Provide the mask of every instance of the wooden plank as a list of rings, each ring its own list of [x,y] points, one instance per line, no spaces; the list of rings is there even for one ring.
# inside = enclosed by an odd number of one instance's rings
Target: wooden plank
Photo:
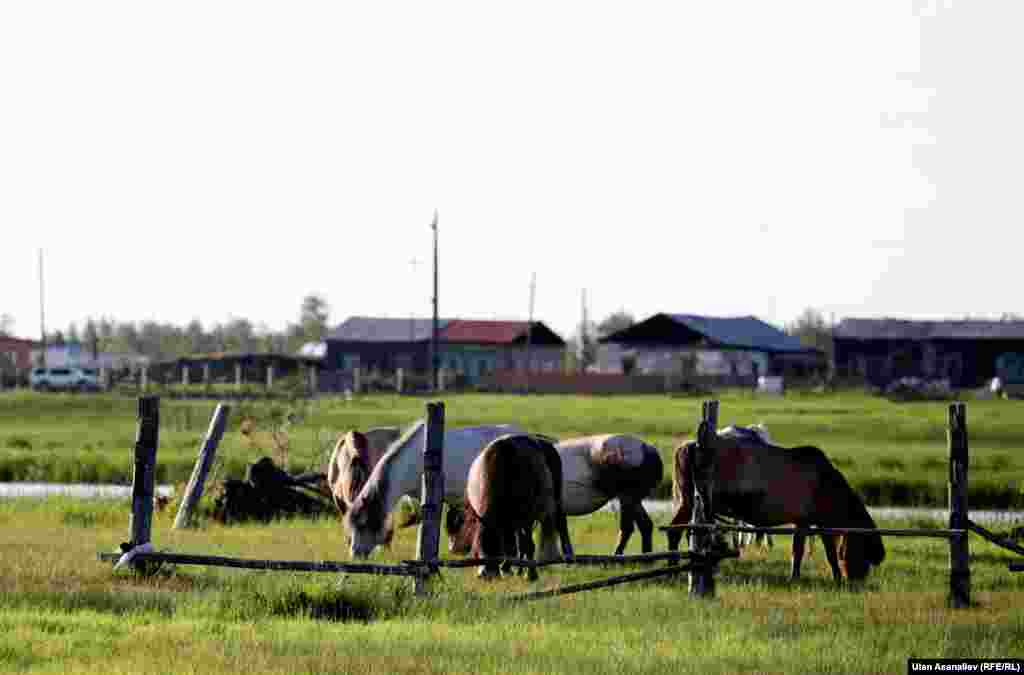
[[[683,530],[716,529],[724,531],[732,531],[784,535],[804,534],[810,536],[822,534],[842,535],[849,534],[877,534],[885,536],[903,536],[910,537],[943,538],[949,539],[966,536],[968,529],[914,529],[892,528],[806,528],[784,527],[766,527],[699,524],[683,524],[679,525],[660,526],[659,530]]]
[[[965,404],[960,402],[949,405],[949,426],[948,433],[949,455],[949,526],[951,530],[966,529],[968,525],[968,472],[969,456]],[[969,541],[967,537],[950,538],[950,553],[949,557],[950,575],[949,605],[954,608],[970,607],[970,590]]]
[[[698,558],[698,554],[686,552],[662,552],[660,553],[641,554],[630,556],[577,555],[570,559],[556,559],[540,561],[516,558],[482,558],[448,559],[436,560],[432,564],[438,567],[455,568],[475,567],[486,564],[500,565],[505,564],[523,568],[538,568],[559,565],[582,565],[639,564],[668,560],[675,561],[683,559]],[[406,560],[403,564],[414,566],[423,565],[423,561],[415,560]]]
[[[983,538],[996,545],[1024,556],[1024,549],[1011,540],[999,537],[968,519],[967,524],[969,530],[983,537]]]
[[[398,576],[415,576],[420,573],[413,567],[397,565],[386,565],[351,563],[331,561],[292,561],[247,559],[219,556],[152,552],[137,554],[134,560],[142,561],[163,562],[185,565],[199,565],[247,569],[293,571],[359,573]],[[121,553],[99,553],[98,559],[105,562],[115,562],[121,557]]]
[[[225,429],[230,406],[220,402],[215,410],[201,448],[192,474],[186,489],[174,523],[173,529],[182,529],[190,527],[193,523],[192,515],[203,493],[205,482],[216,455],[216,451]]]
[[[695,488],[695,505],[691,522],[697,525],[714,523],[714,480],[716,461],[716,444],[718,412],[718,400],[703,401],[702,410],[702,420],[698,429],[697,445],[694,449],[693,466]],[[689,596],[711,598],[715,595],[714,564],[703,564],[693,568],[689,575]],[[706,528],[696,530],[693,539],[693,550],[699,554],[706,555],[712,550],[712,534]]]
[[[672,575],[693,570],[693,565],[675,565],[657,569],[612,577],[598,581],[582,583],[558,588],[513,596],[507,598],[506,602],[513,603],[553,597],[601,588],[605,588],[630,582]]]
[[[427,403],[426,431],[424,437],[423,460],[423,471],[421,495],[421,522],[419,528],[417,546],[417,558],[420,562],[435,563],[438,559],[440,537],[441,513],[444,495],[443,457],[445,411],[443,402]],[[425,576],[416,576],[414,590],[416,595],[423,595],[427,592]]]
[[[130,523],[130,546],[133,548],[150,542],[152,521],[156,457],[158,442],[159,418],[159,396],[143,396],[138,399],[138,421],[136,442],[134,448],[132,496],[132,507]]]

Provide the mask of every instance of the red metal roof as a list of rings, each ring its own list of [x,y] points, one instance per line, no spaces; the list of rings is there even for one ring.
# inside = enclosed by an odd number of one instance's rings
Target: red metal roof
[[[524,321],[476,320],[451,320],[439,334],[439,339],[446,342],[462,343],[495,344],[506,344],[511,343],[525,335],[529,324]]]

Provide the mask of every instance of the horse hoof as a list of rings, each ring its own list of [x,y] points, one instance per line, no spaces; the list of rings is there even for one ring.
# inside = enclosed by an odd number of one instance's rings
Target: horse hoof
[[[500,571],[496,568],[481,567],[478,572],[478,578],[485,580],[492,580],[497,579],[500,575]]]

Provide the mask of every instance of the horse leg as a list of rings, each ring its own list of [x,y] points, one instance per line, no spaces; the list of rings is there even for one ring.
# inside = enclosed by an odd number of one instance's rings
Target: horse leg
[[[479,541],[479,550],[483,558],[501,557],[503,553],[504,533],[496,528],[481,521],[478,533]],[[492,562],[479,566],[478,577],[484,579],[493,579],[500,576],[500,569],[498,564]]]
[[[680,543],[683,537],[685,530],[666,530],[667,542],[667,547],[669,551],[678,551]],[[689,516],[684,516],[684,508],[677,508],[670,525],[685,525],[689,524]]]
[[[524,559],[531,560],[535,560],[535,547],[533,542],[531,529],[525,528],[521,528],[518,532],[518,543],[519,557]],[[535,567],[531,567],[526,569],[526,574],[528,581],[536,581],[538,578],[538,573]],[[519,571],[522,572],[522,567]]]
[[[837,585],[842,583],[842,576],[839,564],[836,546],[836,536],[827,534],[820,534],[826,556],[832,571],[834,579]]]
[[[554,522],[557,518],[553,515],[549,515],[544,517],[541,522],[540,543],[541,555],[541,560],[554,560],[559,558],[558,543],[558,524]]]
[[[800,568],[804,552],[805,544],[805,535],[797,533],[793,535],[792,548],[791,573],[790,580],[793,581],[800,579]]]
[[[515,528],[506,528],[503,533],[503,554],[505,558],[522,557],[522,552],[519,548],[517,541],[518,530]],[[501,572],[506,575],[512,572],[514,568],[512,564],[506,561],[501,566]]]
[[[619,535],[617,544],[613,554],[617,556],[622,555],[634,530],[634,517],[636,505],[633,501],[620,496],[619,531]]]
[[[637,525],[640,532],[642,545],[642,553],[649,553],[653,552],[653,539],[654,525],[652,520],[643,505],[641,501],[638,501],[634,510],[634,517]]]

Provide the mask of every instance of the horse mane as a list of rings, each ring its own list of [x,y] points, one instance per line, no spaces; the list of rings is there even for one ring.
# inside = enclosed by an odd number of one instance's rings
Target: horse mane
[[[770,437],[766,426],[762,422],[746,427],[731,425],[719,431],[718,435],[722,437],[750,440],[758,442],[763,445],[775,445]]]
[[[662,479],[664,468],[659,452],[656,448],[637,437],[625,434],[613,434],[601,437],[601,444],[590,449],[591,464],[595,468],[594,485],[602,492],[612,498],[625,494],[645,499]],[[640,453],[639,466],[627,464],[630,460],[625,457],[626,452],[608,452],[607,444],[613,439],[620,443],[625,443],[631,455],[633,450]]]
[[[393,442],[379,460],[367,479],[360,493],[363,498],[371,498],[376,499],[380,495],[386,494],[388,483],[387,477],[390,471],[390,466],[402,455],[402,451],[409,445],[409,441],[426,426],[426,419],[420,419],[415,422],[400,435],[398,439]]]

